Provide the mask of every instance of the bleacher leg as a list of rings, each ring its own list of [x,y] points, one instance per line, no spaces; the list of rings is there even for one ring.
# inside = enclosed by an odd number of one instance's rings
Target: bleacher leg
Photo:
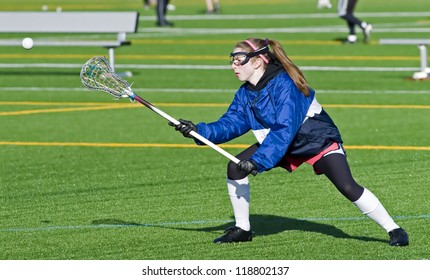
[[[413,74],[413,79],[422,79],[429,78],[430,76],[430,69],[428,66],[428,61],[427,48],[425,44],[419,44],[418,47],[420,51],[421,69],[421,71]]]
[[[115,62],[114,53],[114,49],[115,48],[111,47],[109,49],[109,63],[111,68],[115,73]],[[128,71],[124,71],[126,72],[116,73],[120,76],[125,77],[132,77],[132,72]]]
[[[109,63],[112,70],[115,71],[114,64],[115,66],[114,59],[114,48],[112,47],[110,48],[109,49]]]

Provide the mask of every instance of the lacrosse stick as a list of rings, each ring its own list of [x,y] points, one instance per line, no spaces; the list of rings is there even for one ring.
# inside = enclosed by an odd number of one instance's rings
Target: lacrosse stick
[[[128,98],[133,101],[135,100],[169,121],[176,125],[180,125],[180,122],[174,118],[159,109],[132,91],[131,86],[128,82],[122,79],[114,72],[105,58],[96,56],[87,61],[83,66],[81,70],[80,75],[83,85],[89,89],[103,91],[108,93],[119,99],[124,98]],[[197,133],[197,132],[191,130],[190,134],[199,141],[209,146],[232,161],[237,164],[240,160]]]

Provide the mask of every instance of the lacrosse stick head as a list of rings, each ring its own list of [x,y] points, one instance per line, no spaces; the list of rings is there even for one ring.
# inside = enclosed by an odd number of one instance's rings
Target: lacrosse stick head
[[[86,62],[83,66],[80,73],[80,77],[82,82],[84,86],[92,90],[97,90],[106,92],[112,95],[117,98],[124,98],[126,97],[133,98],[133,93],[130,84],[126,81],[122,79],[113,71],[105,57],[95,56]]]

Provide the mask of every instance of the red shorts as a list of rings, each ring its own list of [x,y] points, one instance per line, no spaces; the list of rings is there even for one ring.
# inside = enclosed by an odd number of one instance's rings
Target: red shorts
[[[302,163],[306,163],[311,165],[313,166],[318,160],[327,155],[331,153],[336,153],[345,154],[341,144],[337,143],[333,143],[327,148],[318,154],[314,156],[308,157],[299,158],[297,157],[292,157],[288,155],[286,155],[286,161],[282,162],[279,166],[286,169],[290,172],[291,172],[298,168]],[[317,171],[314,166],[314,170],[315,174],[322,174],[318,170]]]

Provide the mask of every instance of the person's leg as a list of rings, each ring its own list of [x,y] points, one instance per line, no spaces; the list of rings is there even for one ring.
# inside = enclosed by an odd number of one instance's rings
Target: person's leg
[[[358,0],[340,0],[339,3],[343,1],[343,4],[338,6],[338,10],[339,16],[347,22],[350,32],[348,37],[348,41],[352,42],[356,42],[357,38],[355,31],[355,25],[359,26],[362,30],[364,35],[364,41],[368,41],[370,34],[373,29],[372,25],[358,18],[354,15],[354,11]]]
[[[366,215],[387,231],[392,237],[392,232],[401,228],[394,222],[394,221],[376,196],[372,192],[356,183],[356,182],[353,178],[345,155],[336,153],[323,157],[314,164],[314,168],[315,168],[326,176],[344,196],[352,202],[362,213]],[[406,232],[404,232],[404,236],[399,240],[391,238],[390,245],[408,245],[408,238]]]
[[[237,168],[237,164],[231,161],[227,165],[227,183],[228,191],[234,214],[236,223],[236,225],[244,230],[249,231],[251,227],[250,226],[249,215],[250,193],[250,189],[249,180],[247,174]],[[239,160],[248,159],[254,154],[258,147],[256,144],[246,149],[236,156]]]
[[[362,22],[357,18],[353,15],[354,9],[356,4],[356,0],[339,0],[338,3],[338,13],[339,17],[343,19],[347,24],[349,31],[347,41],[351,43],[355,43],[357,41],[357,37],[355,31],[355,25],[357,25],[361,26]]]
[[[245,172],[238,170],[237,166],[234,162],[230,161],[227,167],[227,184],[228,192],[235,220],[235,226],[227,229],[224,235],[214,240],[215,243],[222,243],[246,241],[251,241],[252,235],[249,216],[250,200],[250,189],[249,180]],[[248,159],[254,154],[258,147],[257,144],[251,146],[236,156],[239,160]]]
[[[206,4],[206,13],[211,14],[214,12],[214,6],[212,0],[205,0]]]
[[[247,173],[238,169],[237,164],[231,161],[230,161],[227,166],[227,178],[233,180],[240,180],[246,177],[247,177]],[[259,146],[259,144],[254,144],[243,151],[236,156],[239,160],[249,159],[257,150]]]
[[[361,27],[362,22],[359,18],[355,17],[354,12],[357,1],[355,0],[348,0],[347,3],[348,1],[346,8],[346,13],[341,17],[344,19],[349,23],[352,24],[357,25]]]
[[[167,8],[170,2],[170,0],[165,0],[164,5],[164,14],[165,16],[167,12]]]
[[[348,1],[347,10],[347,16],[349,17],[348,21],[358,26],[362,29],[364,37],[364,41],[367,42],[370,36],[370,34],[373,29],[372,25],[367,22],[363,21],[360,19],[354,16],[354,11],[358,0],[350,0]]]
[[[157,21],[157,25],[162,26],[165,24],[165,14],[166,0],[158,0],[157,3],[156,9]]]
[[[214,11],[215,13],[219,13],[220,11],[220,2],[219,0],[215,0],[213,1]]]
[[[227,178],[227,184],[228,192],[230,200],[233,210],[235,221],[235,226],[240,228],[248,232],[251,228],[249,216],[250,200],[250,188],[248,176],[244,178],[239,180],[232,180]]]
[[[157,25],[160,26],[165,26],[169,27],[174,25],[170,22],[166,20],[167,7],[169,3],[169,0],[158,0],[157,3],[156,11],[157,19]]]
[[[353,178],[348,164],[345,155],[338,153],[334,153],[323,157],[314,164],[314,168],[327,177],[344,196],[352,202],[358,200],[364,192],[364,188],[356,183],[356,182]]]

